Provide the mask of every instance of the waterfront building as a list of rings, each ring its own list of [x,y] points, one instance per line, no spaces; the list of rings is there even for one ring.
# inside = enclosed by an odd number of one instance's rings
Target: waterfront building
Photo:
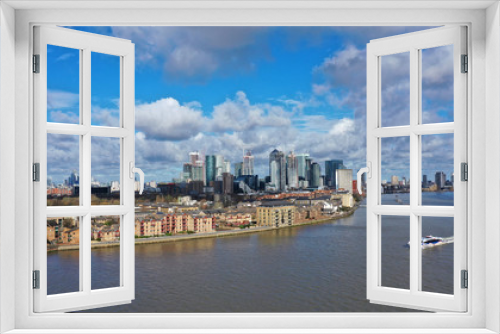
[[[353,186],[352,178],[353,174],[353,170],[351,169],[338,169],[336,172],[336,184],[338,185],[337,190],[341,190],[342,189],[346,191],[350,194],[352,194],[353,190],[352,186]]]
[[[208,186],[211,182],[215,181],[217,173],[216,172],[216,166],[217,168],[216,161],[216,156],[214,155],[207,155],[205,159],[206,173],[206,183]]]
[[[243,168],[242,175],[254,175],[254,156],[252,156],[251,151],[247,151],[245,155],[243,157]]]
[[[298,159],[296,155],[295,155],[292,150],[289,155],[287,157],[287,184],[289,188],[296,189],[298,188],[299,175],[298,174]]]
[[[396,186],[394,185],[399,185],[399,181],[398,176],[393,175],[392,177],[391,175],[391,185]]]
[[[423,188],[427,188],[428,186],[428,180],[427,175],[423,175],[422,189]]]
[[[337,188],[336,179],[336,170],[339,169],[345,169],[345,167],[343,164],[343,160],[338,160],[334,159],[336,160],[331,160],[325,161],[325,183],[324,185],[329,187],[332,188]]]
[[[216,219],[212,216],[206,215],[202,212],[189,214],[168,214],[160,220],[152,219],[136,220],[135,225],[135,237],[146,236],[151,237],[164,235],[168,233],[173,234],[184,233],[189,231],[199,233],[205,233],[214,232]]]
[[[295,206],[288,202],[284,201],[269,201],[263,203],[258,207],[256,209],[256,215],[257,225],[260,226],[274,227],[289,226],[293,225],[295,221]]]
[[[317,163],[312,163],[311,168],[311,181],[310,185],[312,188],[316,188],[320,187],[321,171],[320,165]]]
[[[446,179],[446,174],[442,171],[437,171],[435,175],[435,180],[436,186],[438,190],[443,188],[445,187]]]
[[[243,175],[243,162],[239,162],[234,164],[234,177],[236,178],[242,175]]]
[[[286,163],[285,154],[281,151],[274,149],[269,156],[269,173],[271,186],[278,191],[284,191],[286,187]]]

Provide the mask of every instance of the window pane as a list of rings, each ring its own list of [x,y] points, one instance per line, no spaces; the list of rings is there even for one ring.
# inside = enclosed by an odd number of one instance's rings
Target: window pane
[[[445,206],[454,206],[454,190],[453,186],[454,182],[454,134],[441,134],[439,135],[426,135],[421,137],[422,149],[422,205]]]
[[[116,255],[115,247],[120,247],[120,231],[121,221],[120,216],[97,216],[92,218],[92,229],[91,238],[92,242],[91,263],[91,274],[92,278],[91,289],[98,289],[116,287],[120,287],[120,257]]]
[[[80,150],[79,136],[75,135],[47,134],[47,206],[77,206],[80,204],[79,199],[79,179],[80,162],[79,148]]]
[[[80,120],[79,106],[80,62],[80,50],[51,45],[47,45],[47,122],[79,124]]]
[[[454,263],[454,219],[450,217],[422,217],[422,291],[435,292],[449,294],[453,294],[453,289],[454,279],[453,275]]]
[[[453,45],[449,45],[426,49],[421,50],[422,74],[422,124],[430,123],[454,122],[454,80]]]
[[[409,52],[384,56],[381,57],[381,123],[382,127],[398,126],[409,125],[410,121],[410,77]]]
[[[410,218],[407,216],[381,216],[381,223],[381,286],[405,289],[410,289],[410,281],[409,277],[410,271],[410,256],[408,244],[410,237]]]
[[[382,193],[381,200],[381,205],[409,205],[409,198],[410,184],[409,176],[410,144],[409,137],[394,137],[390,138],[381,138],[381,189]]]
[[[80,221],[79,217],[59,217],[57,218],[47,218],[47,294],[56,294],[74,292],[80,291],[80,271],[79,267],[80,261],[79,242],[79,233]]]
[[[120,127],[120,57],[96,52],[92,52],[91,60],[92,66],[91,74],[92,80],[92,90],[91,103],[92,107],[91,120],[92,125]]]
[[[92,182],[91,187],[92,198],[91,205],[120,205],[120,138],[96,137],[92,137],[91,142],[92,159],[91,164]]]

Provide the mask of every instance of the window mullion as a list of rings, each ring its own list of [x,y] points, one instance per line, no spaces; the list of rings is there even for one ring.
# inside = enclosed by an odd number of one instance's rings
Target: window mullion
[[[87,48],[82,51],[80,91],[81,91],[81,108],[82,122],[85,127],[90,128],[91,124],[91,51]],[[81,229],[81,237],[80,242],[82,251],[81,252],[80,270],[81,280],[84,292],[90,293],[91,289],[91,216],[89,211],[83,218],[83,223]],[[87,208],[91,207],[91,135],[89,131],[81,137],[82,146],[80,152],[81,169],[83,178],[80,181],[81,197],[83,206]]]
[[[413,48],[410,51],[410,126],[411,130],[410,137],[410,207],[411,211],[410,216],[410,290],[413,294],[418,291],[420,273],[419,258],[420,247],[419,234],[419,217],[413,211],[419,203],[419,194],[420,187],[418,186],[419,180],[419,136],[415,134],[415,130],[418,125],[419,95],[419,57],[417,49]]]

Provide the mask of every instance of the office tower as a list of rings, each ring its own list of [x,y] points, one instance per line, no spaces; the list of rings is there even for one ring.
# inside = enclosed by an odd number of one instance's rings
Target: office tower
[[[306,159],[309,158],[309,154],[297,154],[296,156],[298,164],[298,175],[299,179],[306,180],[307,178],[307,170]]]
[[[234,176],[229,173],[224,173],[222,174],[223,192],[225,194],[232,194],[233,192],[234,184]]]
[[[209,184],[216,179],[216,156],[212,155],[207,155],[205,160],[206,176],[206,183]]]
[[[320,165],[317,163],[312,163],[311,168],[311,181],[310,185],[312,188],[316,188],[320,187],[321,171]]]
[[[427,188],[428,186],[428,182],[427,175],[423,175],[422,189],[423,188]]]
[[[287,157],[287,183],[289,188],[294,188],[294,189],[298,188],[298,159],[296,155],[292,152],[290,152],[290,153]]]
[[[336,184],[338,185],[337,189],[339,190],[343,190],[348,191],[348,193],[352,194],[353,178],[353,173],[352,169],[337,169],[336,172]]]
[[[343,164],[343,160],[327,160],[329,161],[325,161],[325,186],[327,186],[333,188],[337,188],[336,185],[336,170],[339,169],[345,169],[345,167]]]
[[[224,160],[223,167],[224,165],[223,169],[223,173],[231,173],[231,165],[229,160]]]
[[[224,157],[221,155],[215,155],[215,176],[222,176],[224,165]]]
[[[399,185],[399,180],[397,176],[393,175],[392,177],[391,175],[391,185],[396,186],[394,185]]]
[[[405,186],[406,186],[406,177],[403,176],[402,179],[402,185]]]
[[[246,151],[248,152],[243,156],[243,168],[242,175],[254,175],[254,155],[253,157],[250,151]]]
[[[73,170],[70,176],[69,175],[68,184],[70,186],[74,186],[79,184],[79,177],[76,170]]]
[[[194,181],[203,181],[203,183],[205,183],[204,180],[205,180],[204,173],[204,169],[202,164],[195,164],[197,165],[192,166],[192,175],[191,180]]]
[[[285,154],[281,151],[275,149],[270,153],[269,158],[269,166],[270,182],[276,190],[280,191],[284,191],[286,187],[286,163]]]
[[[243,175],[243,162],[238,162],[240,163],[235,163],[234,166],[235,171],[234,172],[234,177],[236,178],[242,175]]]
[[[187,181],[192,180],[192,167],[193,165],[189,163],[184,163],[183,166],[183,171],[181,177],[182,181]]]
[[[310,185],[311,180],[311,171],[312,159],[310,157],[306,157],[305,162],[306,160],[306,175],[305,180],[310,182],[309,183]]]
[[[194,152],[190,152],[189,155],[190,159],[190,163],[191,165],[195,165],[198,160],[200,160],[200,153],[196,151]]]
[[[444,188],[446,180],[446,175],[444,172],[440,171],[435,173],[435,182],[438,189]]]

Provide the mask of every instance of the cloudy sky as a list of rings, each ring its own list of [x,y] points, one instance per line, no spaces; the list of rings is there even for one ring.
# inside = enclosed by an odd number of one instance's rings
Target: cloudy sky
[[[263,177],[268,175],[268,155],[274,148],[308,154],[324,168],[324,160],[343,159],[346,166],[356,171],[366,164],[366,45],[369,40],[424,29],[416,27],[80,27],[75,29],[133,40],[136,47],[136,165],[145,170],[146,180],[168,181],[178,176],[191,151],[199,151],[207,155],[221,154],[233,164],[242,161],[242,150],[250,150],[255,157],[256,174]],[[48,122],[77,123],[79,118],[78,73],[78,51],[51,46],[48,51]],[[453,121],[452,81],[453,75],[449,62],[453,47],[443,47],[423,51],[423,122]],[[119,76],[119,61],[115,56],[92,54],[92,124],[118,126]],[[382,61],[382,125],[387,126],[408,124],[409,74],[408,56],[403,54],[385,57]],[[62,182],[72,169],[78,169],[78,140],[69,136],[50,135],[48,139],[49,176],[55,181]],[[435,170],[443,170],[450,176],[452,157],[452,135],[428,137],[423,145],[424,172],[434,176]],[[409,157],[405,137],[383,144],[383,179],[390,179],[390,175],[409,176],[408,165]],[[101,181],[118,180],[116,164],[119,156],[115,153],[98,153],[92,159],[92,175]],[[93,152],[120,152],[115,141],[95,140],[92,144]],[[432,158],[439,153],[439,162]]]

